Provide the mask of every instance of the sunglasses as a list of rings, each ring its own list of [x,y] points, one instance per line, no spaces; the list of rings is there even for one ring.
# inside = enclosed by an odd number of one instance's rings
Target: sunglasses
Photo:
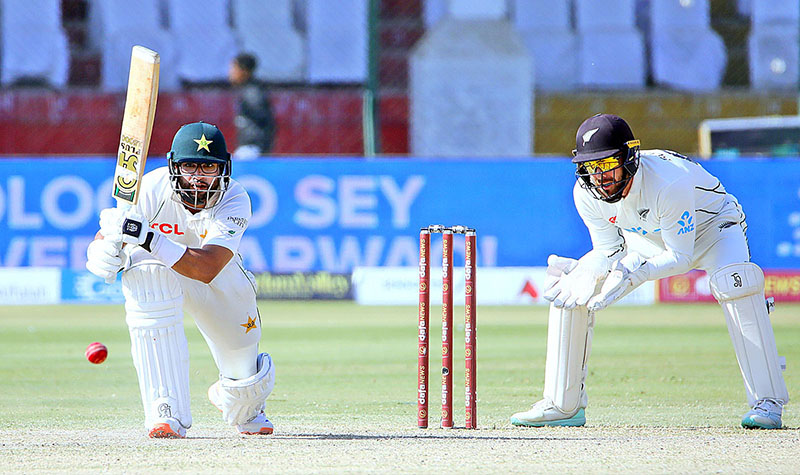
[[[587,161],[580,164],[587,170],[593,172],[599,168],[603,172],[607,172],[619,166],[620,165],[620,161],[618,156],[614,156],[596,160]]]
[[[603,172],[607,172],[620,165],[621,154],[609,157],[590,161],[582,162],[581,165],[585,170],[593,172],[599,168]],[[629,150],[640,146],[640,142],[637,138],[626,142],[625,144]],[[573,151],[573,155],[577,152]]]

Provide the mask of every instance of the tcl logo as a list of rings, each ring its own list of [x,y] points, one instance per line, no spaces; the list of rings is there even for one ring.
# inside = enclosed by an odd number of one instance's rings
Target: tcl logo
[[[163,234],[168,234],[183,235],[184,233],[179,230],[178,224],[162,223],[153,223],[150,227],[159,231]]]

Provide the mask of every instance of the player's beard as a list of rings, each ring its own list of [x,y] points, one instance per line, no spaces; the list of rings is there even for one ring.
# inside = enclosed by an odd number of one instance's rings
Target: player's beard
[[[213,178],[212,182],[209,184],[202,180],[181,175],[178,179],[178,183],[180,187],[179,195],[183,204],[188,207],[194,210],[201,210],[210,208],[214,206],[219,198],[220,194],[220,183],[221,177],[217,176]]]
[[[609,187],[605,188],[603,186],[605,182],[598,183],[596,188],[598,192],[602,195],[607,198],[615,195],[625,184],[623,181],[616,182],[612,181],[608,182]]]

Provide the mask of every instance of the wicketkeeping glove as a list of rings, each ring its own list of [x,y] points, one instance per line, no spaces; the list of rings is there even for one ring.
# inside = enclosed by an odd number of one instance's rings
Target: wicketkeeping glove
[[[546,270],[545,285],[544,291],[545,295],[556,285],[563,275],[567,274],[575,268],[578,264],[578,260],[576,259],[558,256],[553,254],[548,257],[548,266]]]
[[[119,243],[103,239],[96,239],[90,243],[87,249],[87,257],[86,268],[95,275],[105,280],[109,285],[115,281],[117,273],[122,266],[123,261],[120,255],[120,251],[121,247]]]
[[[643,283],[647,277],[642,266],[647,262],[642,256],[636,253],[632,253],[617,261],[606,279],[599,293],[588,301],[587,306],[590,311],[596,311],[604,309],[620,299],[630,289],[634,289]]]

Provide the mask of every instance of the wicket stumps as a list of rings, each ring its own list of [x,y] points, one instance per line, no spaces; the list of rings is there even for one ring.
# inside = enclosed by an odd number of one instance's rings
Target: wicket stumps
[[[418,428],[428,428],[429,333],[430,281],[430,255],[431,233],[442,233],[442,270],[443,274],[442,299],[442,405],[441,428],[453,428],[452,394],[453,390],[453,356],[453,234],[465,234],[465,397],[466,419],[465,426],[468,430],[477,428],[476,387],[476,245],[476,230],[465,226],[446,227],[442,225],[432,225],[421,229],[420,234],[419,272],[418,351]]]

